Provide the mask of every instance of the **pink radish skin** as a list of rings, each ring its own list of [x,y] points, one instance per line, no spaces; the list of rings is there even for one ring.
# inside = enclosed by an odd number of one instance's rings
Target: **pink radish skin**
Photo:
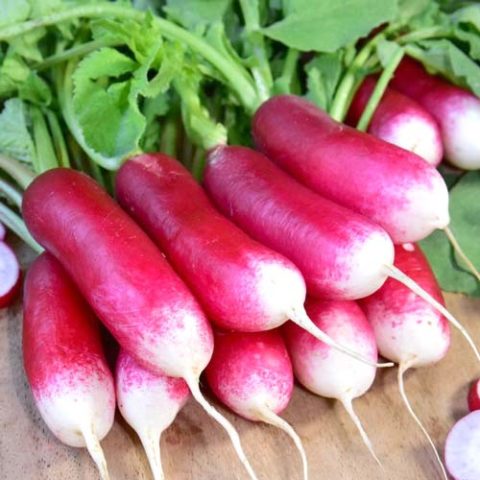
[[[417,155],[332,120],[327,114],[309,102],[298,97],[285,95],[270,98],[257,110],[253,122],[253,135],[257,148],[286,171],[319,194],[359,213],[380,224],[390,234],[395,244],[420,240],[436,229],[445,227],[449,224],[448,203],[448,190],[440,174]]]
[[[480,458],[478,453],[480,450],[480,411],[476,411],[470,413],[455,424],[450,431],[447,437],[445,445],[445,462],[449,472],[455,480],[477,480],[480,476]]]
[[[1,223],[0,224],[0,241],[4,241],[6,236],[6,230],[5,226]]]
[[[436,119],[440,126],[445,150],[446,157],[450,163],[462,169],[471,170],[480,168],[480,144],[478,140],[478,133],[480,126],[480,100],[469,91],[453,85],[440,77],[428,74],[421,64],[410,58],[404,58],[397,69],[391,83],[393,87],[417,101]]]
[[[204,185],[209,195],[224,214],[228,216],[255,239],[286,256],[300,269],[306,281],[309,292],[314,296],[341,299],[361,298],[377,290],[389,275],[385,265],[392,264],[394,248],[390,239],[384,230],[367,219],[311,192],[280,170],[263,155],[245,147],[219,146],[210,152],[204,176]]]
[[[433,166],[437,166],[443,158],[443,147],[441,135],[438,123],[428,112],[415,101],[392,88],[387,88],[372,117],[368,130],[373,136],[417,154]],[[347,121],[351,126],[356,126],[371,96],[377,81],[373,75],[365,79],[356,94],[349,110]]]
[[[42,417],[54,435],[65,444],[75,447],[86,447],[97,465],[102,479],[109,479],[105,458],[99,442],[106,436],[113,424],[115,408],[115,396],[113,379],[103,352],[97,321],[75,286],[57,261],[45,252],[33,262],[26,277],[24,299],[23,344],[24,366],[34,399]]]
[[[154,372],[182,378],[186,381],[193,395],[206,411],[226,429],[239,456],[251,478],[257,478],[242,449],[238,435],[233,426],[205,400],[198,385],[199,377],[211,358],[213,347],[212,330],[200,307],[190,292],[169,265],[162,254],[148,237],[112,199],[88,176],[73,170],[60,168],[50,170],[37,177],[25,191],[22,208],[25,222],[34,238],[59,260],[75,282],[88,302],[122,347],[144,367]]]
[[[211,361],[206,370],[206,377],[209,385],[215,395],[227,406],[237,414],[249,420],[266,422],[283,430],[292,438],[301,454],[304,472],[303,478],[308,479],[308,469],[306,455],[301,441],[297,434],[289,424],[278,415],[287,407],[292,395],[294,381],[291,362],[285,345],[278,331],[274,331],[255,333],[216,333],[215,338],[215,350]],[[311,338],[311,334],[305,333]]]
[[[350,358],[333,350],[329,346],[307,334],[289,321],[283,328],[284,338],[291,357],[296,378],[305,388],[320,396],[337,399],[343,404],[359,431],[365,444],[375,459],[379,463],[369,439],[353,409],[352,400],[366,393],[373,383],[377,371],[374,367],[356,362]],[[332,338],[354,349],[373,362],[377,360],[378,354],[373,330],[359,306],[355,302],[349,301],[318,300],[309,297],[306,304],[307,312],[317,326],[329,334]]]
[[[477,410],[480,410],[480,380],[476,380],[471,386],[469,391],[468,398],[468,407],[470,412]]]
[[[154,479],[161,480],[165,479],[162,467],[160,451],[160,440],[162,432],[169,427],[190,396],[190,392],[184,380],[159,374],[153,374],[143,368],[125,351],[121,349],[116,366],[116,387],[118,406],[123,417],[139,436],[148,458]]]
[[[19,264],[15,254],[9,246],[0,241],[0,309],[9,306],[14,299],[20,288],[21,284],[21,273]]]
[[[127,160],[116,175],[116,193],[120,204],[151,236],[198,298],[210,318],[221,328],[248,332],[268,330],[283,324],[294,309],[302,309],[306,293],[305,283],[299,270],[286,258],[253,240],[216,210],[210,202],[202,188],[179,162],[163,154],[146,154]]]
[[[360,302],[374,330],[377,343],[381,355],[399,364],[398,377],[400,391],[407,409],[426,437],[434,451],[445,479],[447,476],[435,446],[428,433],[414,412],[405,393],[403,382],[404,372],[410,368],[432,365],[442,359],[446,354],[450,344],[450,330],[447,319],[403,285],[389,278],[380,290]],[[414,280],[438,302],[443,304],[442,294],[431,269],[426,259],[417,245],[407,244],[395,248],[395,265]]]

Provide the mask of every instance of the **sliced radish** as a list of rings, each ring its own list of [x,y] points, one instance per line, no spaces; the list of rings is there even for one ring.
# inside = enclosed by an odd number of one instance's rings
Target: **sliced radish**
[[[0,241],[3,241],[5,239],[6,235],[6,230],[5,226],[1,223],[0,224]]]
[[[457,422],[450,431],[447,437],[445,448],[445,462],[449,472],[455,480],[476,480],[480,479],[480,411],[476,411],[469,414]]]
[[[15,255],[11,248],[3,242],[0,242],[0,308],[3,308],[9,305],[17,292],[20,285],[20,269],[19,264]]]
[[[476,410],[480,410],[480,379],[477,379],[471,386],[468,396],[468,407],[471,413],[472,412]]]

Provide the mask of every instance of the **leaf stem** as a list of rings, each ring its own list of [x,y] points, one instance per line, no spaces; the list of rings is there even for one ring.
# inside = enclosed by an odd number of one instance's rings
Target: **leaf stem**
[[[14,159],[1,154],[0,155],[0,169],[4,170],[7,174],[13,178],[21,187],[23,189],[27,188],[27,187],[35,177],[35,173],[31,170],[23,165],[18,161]]]
[[[31,106],[31,115],[33,126],[33,136],[35,147],[35,155],[34,168],[37,173],[42,173],[48,170],[59,166],[57,160],[50,133],[42,111],[37,107]]]
[[[296,72],[298,61],[300,53],[297,49],[289,48],[285,58],[281,75],[276,79],[274,89],[275,93],[280,94],[287,94],[291,93],[292,85]]]
[[[370,123],[372,117],[394,73],[405,53],[404,49],[399,49],[394,55],[380,76],[371,95],[359,120],[356,128],[361,131],[366,131]]]
[[[17,207],[20,209],[22,201],[22,194],[16,189],[7,182],[0,178],[0,192]]]
[[[219,70],[236,93],[241,102],[249,112],[255,111],[260,102],[254,85],[242,66],[223,55],[200,37],[165,19],[158,17],[152,17],[165,36],[185,44],[202,56],[215,67]],[[123,5],[108,3],[97,3],[84,5],[57,12],[34,19],[0,28],[0,42],[36,29],[79,18],[111,17],[118,18],[128,18],[141,21],[145,18],[145,13]]]
[[[407,33],[396,38],[397,43],[404,45],[417,42],[423,40],[439,37],[446,37],[451,36],[453,30],[449,27],[439,26],[435,26],[422,29]]]

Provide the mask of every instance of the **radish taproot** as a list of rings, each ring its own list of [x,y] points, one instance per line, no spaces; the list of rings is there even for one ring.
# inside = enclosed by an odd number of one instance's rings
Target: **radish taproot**
[[[21,273],[19,264],[16,256],[12,249],[6,244],[0,241],[0,308],[8,307],[19,291],[21,284]]]
[[[117,360],[115,376],[118,407],[123,417],[138,435],[144,448],[155,480],[161,480],[165,479],[162,467],[160,451],[160,439],[163,431],[168,428],[187,401],[190,395],[188,387],[183,379],[170,377],[160,374],[154,374],[143,368],[125,350],[121,349]]]
[[[445,452],[444,456],[446,465],[449,472],[455,480],[477,480],[480,476],[480,458],[479,454],[480,448],[480,411],[474,411],[457,421],[448,434],[445,444]]]
[[[480,168],[480,143],[478,139],[478,133],[480,126],[480,99],[470,92],[464,89],[451,84],[446,80],[437,75],[430,75],[421,64],[410,58],[405,57],[397,68],[390,84],[396,89],[412,98],[423,106],[439,123],[445,150],[446,159],[455,166],[468,170]]]
[[[374,330],[379,351],[382,356],[399,364],[398,381],[401,396],[410,414],[419,426],[433,449],[446,479],[446,474],[436,447],[425,428],[414,412],[406,395],[404,385],[404,375],[407,369],[431,365],[441,360],[446,354],[450,344],[450,333],[449,324],[442,314],[421,299],[406,287],[390,278],[378,291],[360,302]],[[419,247],[413,244],[407,244],[402,246],[396,246],[395,265],[413,279],[439,303],[444,304],[440,288],[426,259]]]
[[[219,146],[209,152],[204,178],[205,188],[219,209],[254,238],[284,255],[296,264],[304,276],[309,293],[314,297],[347,300],[361,298],[377,291],[389,276],[406,286],[447,318],[463,334],[479,360],[480,353],[466,330],[448,311],[445,307],[414,281],[393,264],[394,248],[390,238],[383,229],[364,217],[321,197],[300,184],[278,168],[262,154],[244,147]],[[419,161],[430,168],[425,161]]]
[[[36,178],[25,191],[22,208],[25,222],[32,235],[61,262],[93,309],[121,346],[144,367],[152,371],[185,379],[194,397],[208,413],[225,428],[240,459],[252,479],[256,476],[243,451],[238,434],[232,425],[206,401],[199,387],[199,377],[211,358],[213,347],[213,336],[211,327],[196,300],[167,262],[162,254],[148,237],[96,182],[83,173],[68,169],[57,168],[47,171]]]
[[[366,393],[373,383],[377,371],[374,367],[356,362],[344,355],[332,350],[329,346],[307,334],[289,321],[282,329],[285,341],[292,360],[295,376],[300,383],[310,391],[320,396],[337,399],[341,402],[358,429],[365,444],[376,461],[380,464],[369,439],[361,423],[352,406],[352,400]],[[337,341],[361,353],[373,362],[377,360],[378,355],[374,332],[361,309],[354,301],[319,300],[309,297],[306,303],[307,312],[317,326],[326,332]]]
[[[163,154],[145,154],[130,159],[122,166],[116,177],[116,193],[120,203],[156,242],[180,275],[196,295],[211,320],[224,329],[248,332],[270,330],[286,322],[289,318],[326,342],[332,343],[308,318],[303,306],[306,295],[305,281],[297,267],[287,258],[255,241],[217,211],[210,202],[204,191],[187,170],[177,161]]]
[[[304,480],[308,479],[308,467],[306,455],[301,440],[291,425],[277,415],[287,407],[292,395],[294,382],[291,362],[287,350],[280,334],[276,329],[272,331],[253,333],[223,333],[219,332],[215,334],[215,347],[212,359],[206,369],[206,376],[208,384],[217,398],[237,414],[249,420],[265,422],[283,430],[291,437],[299,451],[302,459]],[[352,363],[359,363],[353,359]],[[305,333],[312,338],[310,334]]]
[[[480,379],[479,379],[472,383],[470,387],[468,395],[468,407],[470,412],[477,410],[480,410]]]
[[[23,346],[24,366],[36,405],[44,421],[55,436],[65,444],[75,447],[86,447],[96,464],[103,480],[109,479],[106,461],[99,442],[106,436],[113,424],[115,408],[115,395],[113,378],[105,358],[97,322],[92,312],[63,268],[51,255],[44,253],[33,262],[26,276],[24,296]]]
[[[425,159],[429,164],[436,166],[441,162],[443,155],[443,147],[439,125],[433,116],[429,113],[419,104],[409,97],[391,88],[387,88],[380,101],[371,120],[368,130],[370,134],[387,142],[410,151]],[[365,79],[355,95],[348,112],[347,123],[352,126],[356,126],[375,88],[377,78],[370,76]]]
[[[257,148],[286,171],[319,194],[364,215],[382,226],[390,235],[395,243],[413,242],[424,238],[436,229],[442,229],[449,224],[448,201],[448,191],[444,181],[436,169],[414,154],[369,135],[334,121],[324,112],[308,101],[296,96],[282,95],[267,100],[257,111],[253,120],[253,136]]]

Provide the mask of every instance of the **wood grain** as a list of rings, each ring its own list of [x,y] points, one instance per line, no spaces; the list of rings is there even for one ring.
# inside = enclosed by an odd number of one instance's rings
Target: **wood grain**
[[[347,415],[338,403],[314,396],[297,386],[292,401],[283,415],[297,430],[304,441],[311,468],[311,479],[412,480],[441,478],[430,451],[420,433],[402,405],[397,389],[395,369],[380,371],[371,391],[355,402],[356,409],[372,439],[377,452],[385,467],[384,474],[369,456]],[[23,371],[21,351],[21,307],[19,302],[11,308],[0,312],[0,480],[86,480],[99,478],[85,450],[64,446],[49,432],[36,411]],[[161,443],[165,472],[168,480],[216,480],[247,479],[223,431],[191,400],[164,436]],[[450,353],[437,366],[407,373],[406,387],[412,403],[441,450],[448,431],[455,421],[467,412],[466,397],[469,382],[480,375],[479,366],[466,343],[458,333],[454,331]],[[240,433],[245,449],[261,479],[295,480],[301,478],[300,460],[288,437],[271,427],[247,422],[226,412]],[[144,454],[135,435],[117,415],[114,427],[102,443],[109,464],[112,480],[151,479]],[[459,295],[446,295],[448,307],[470,330],[476,343],[480,345],[480,300],[467,299]],[[21,250],[23,265],[29,262],[30,252]]]

